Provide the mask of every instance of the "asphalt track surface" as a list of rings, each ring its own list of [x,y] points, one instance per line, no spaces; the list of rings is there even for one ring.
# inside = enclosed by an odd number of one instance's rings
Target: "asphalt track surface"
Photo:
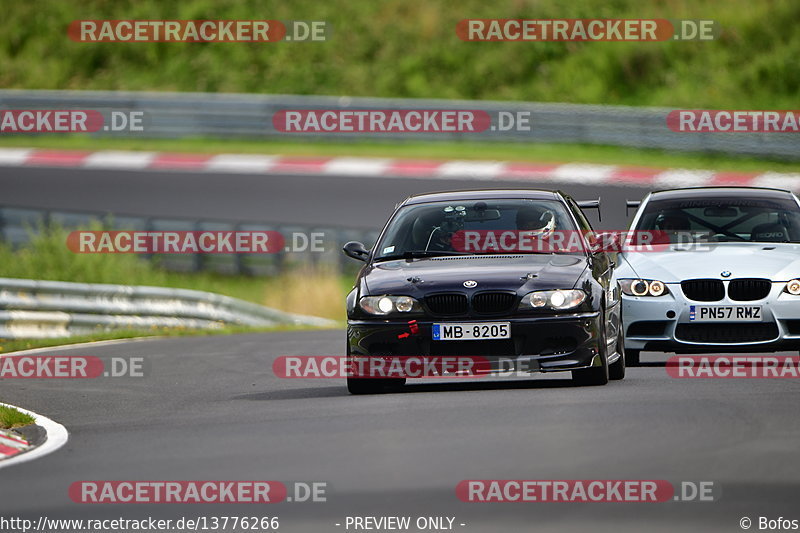
[[[0,470],[0,513],[5,516],[80,518],[127,518],[231,515],[280,516],[282,531],[314,532],[341,531],[346,515],[455,516],[460,531],[736,531],[741,516],[798,517],[798,382],[790,379],[695,380],[670,378],[661,364],[665,356],[645,356],[654,365],[631,369],[626,379],[603,387],[575,388],[564,374],[519,381],[433,384],[417,381],[407,387],[407,392],[364,397],[349,396],[341,380],[277,379],[270,365],[277,355],[341,355],[345,337],[342,330],[149,340],[113,345],[54,349],[51,354],[146,358],[146,377],[84,380],[6,380],[1,383],[3,399],[33,409],[65,424],[72,436],[63,449],[36,461]],[[187,480],[237,480],[320,481],[329,483],[327,503],[282,503],[270,505],[93,505],[72,503],[67,488],[78,480]],[[713,481],[722,491],[717,502],[612,503],[460,503],[454,488],[463,479],[665,479],[676,485],[683,481]]]
[[[641,199],[647,190],[642,187],[589,186],[569,183],[456,179],[383,178],[335,176],[223,174],[210,172],[196,173],[176,171],[112,171],[100,169],[0,167],[0,205],[109,212],[157,217],[199,218],[254,222],[276,222],[289,224],[346,226],[358,229],[379,229],[397,204],[409,195],[433,191],[505,187],[563,189],[577,199],[592,199],[602,195],[604,206],[601,228],[626,229],[625,199]]]
[[[0,516],[67,518],[127,518],[199,516],[279,516],[282,531],[307,533],[343,531],[346,516],[455,516],[456,532],[535,531],[740,531],[739,518],[750,517],[758,529],[758,517],[800,519],[798,381],[790,379],[673,379],[662,365],[667,355],[643,354],[647,366],[629,369],[627,379],[603,387],[575,388],[564,374],[511,382],[413,383],[402,393],[363,397],[349,396],[342,380],[279,379],[272,372],[272,360],[281,355],[342,355],[345,331],[331,330],[156,339],[116,344],[53,349],[47,354],[145,358],[146,377],[81,380],[1,380],[0,399],[45,415],[65,425],[71,434],[67,446],[40,460],[0,469]],[[395,201],[412,192],[505,184],[477,182],[316,178],[228,177],[215,186],[215,175],[135,174],[106,176],[83,170],[0,169],[3,203],[79,209],[99,208],[135,212],[144,207],[156,215],[259,217],[262,212],[353,222],[358,227],[382,223]],[[79,480],[232,480],[327,481],[328,502],[261,505],[92,505],[73,503],[68,496],[69,485]],[[465,479],[664,479],[677,486],[681,481],[712,481],[721,495],[716,502],[613,503],[463,503],[456,498],[455,486]],[[621,210],[624,197],[642,197],[642,189],[561,186],[581,199],[601,194]],[[606,210],[603,227],[619,228],[621,218]],[[230,195],[213,198],[215,187],[230,188]]]

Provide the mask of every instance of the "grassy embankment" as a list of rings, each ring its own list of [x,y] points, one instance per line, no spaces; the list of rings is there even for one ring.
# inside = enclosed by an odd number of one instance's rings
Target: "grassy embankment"
[[[185,288],[219,293],[290,312],[313,315],[338,320],[344,319],[344,298],[352,280],[333,271],[298,269],[273,277],[229,276],[205,272],[191,273],[179,273],[166,271],[154,264],[132,255],[120,254],[77,254],[70,251],[65,244],[67,231],[56,229],[38,234],[27,247],[15,251],[0,241],[0,277],[41,279],[89,283],[104,283]],[[179,329],[156,329],[144,331],[114,331],[67,339],[22,340],[0,339],[0,353],[58,344],[149,335],[176,335],[226,333],[253,331],[240,327],[230,327],[219,330],[199,331]]]

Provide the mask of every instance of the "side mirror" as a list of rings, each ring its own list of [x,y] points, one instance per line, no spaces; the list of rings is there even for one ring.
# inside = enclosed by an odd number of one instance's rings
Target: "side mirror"
[[[362,261],[366,261],[369,254],[369,251],[365,249],[365,247],[363,243],[355,241],[351,241],[344,244],[343,251],[348,257]]]

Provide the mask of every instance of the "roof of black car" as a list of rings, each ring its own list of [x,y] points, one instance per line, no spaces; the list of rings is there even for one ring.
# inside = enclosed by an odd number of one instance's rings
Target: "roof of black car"
[[[433,202],[437,202],[480,200],[510,198],[543,199],[559,199],[560,195],[554,191],[530,189],[482,189],[480,190],[469,190],[434,192],[411,196],[402,203],[406,205]]]
[[[683,198],[710,198],[722,196],[743,196],[759,198],[771,198],[791,196],[791,192],[787,190],[771,188],[753,187],[741,187],[720,186],[716,187],[700,187],[684,188],[654,191],[651,198],[661,200]]]

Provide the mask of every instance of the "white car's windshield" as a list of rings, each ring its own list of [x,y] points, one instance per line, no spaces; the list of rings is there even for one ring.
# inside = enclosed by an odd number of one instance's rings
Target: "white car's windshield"
[[[671,242],[681,242],[687,236],[693,240],[704,239],[716,242],[800,242],[800,209],[793,200],[776,198],[750,198],[739,196],[723,197],[652,200],[648,202],[636,228],[640,231],[658,231],[668,235]]]

